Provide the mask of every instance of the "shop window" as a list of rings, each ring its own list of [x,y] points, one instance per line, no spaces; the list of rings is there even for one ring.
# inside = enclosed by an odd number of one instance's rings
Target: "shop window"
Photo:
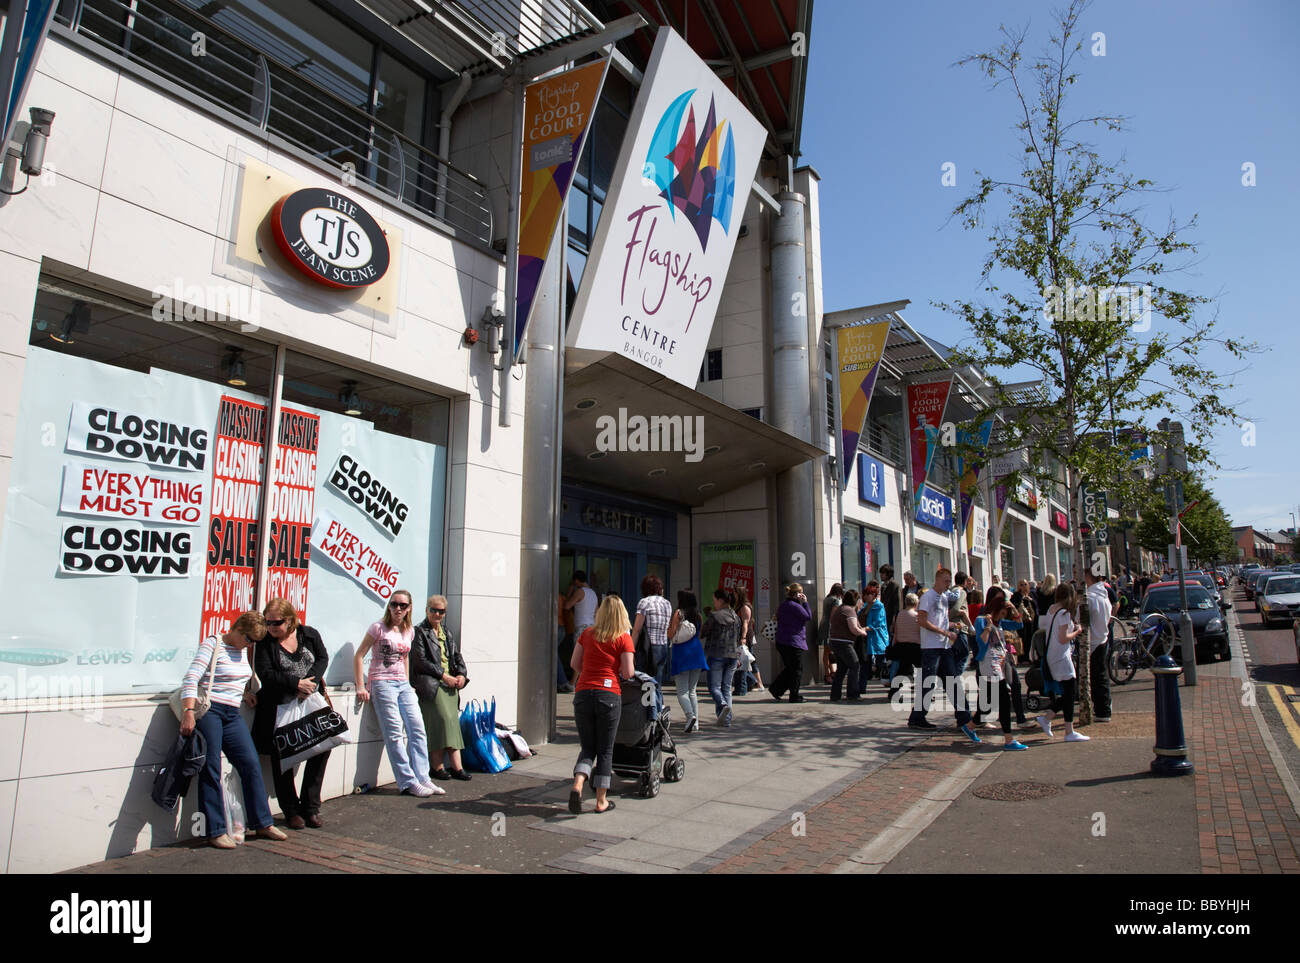
[[[856,589],[860,587],[862,579],[862,546],[861,542],[862,534],[861,526],[847,522],[842,528],[841,563],[841,582],[846,589]]]
[[[704,369],[701,380],[708,381],[720,380],[723,376],[722,361],[722,349],[709,349],[706,354]]]
[[[6,610],[9,638],[0,666],[0,681],[20,670],[50,679],[87,678],[99,694],[151,693],[175,688],[201,638],[225,630],[233,616],[268,596],[287,596],[335,656],[352,650],[395,587],[408,588],[418,601],[441,586],[448,401],[372,375],[287,352],[279,377],[276,348],[203,322],[198,288],[183,294],[192,300],[137,305],[80,285],[43,277],[33,313],[0,548],[0,595]],[[333,683],[351,679],[351,665],[335,657],[326,678]],[[277,387],[283,398],[278,425],[268,423]]]

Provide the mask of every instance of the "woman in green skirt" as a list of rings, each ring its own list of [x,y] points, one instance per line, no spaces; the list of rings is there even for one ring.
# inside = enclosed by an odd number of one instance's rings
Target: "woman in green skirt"
[[[443,595],[433,595],[428,599],[425,618],[416,628],[410,657],[411,683],[416,690],[428,738],[432,778],[441,780],[454,779],[468,781],[472,778],[462,767],[461,756],[463,741],[459,724],[459,692],[468,682],[466,666],[462,656],[459,643],[445,625],[447,601]],[[448,755],[451,766],[449,771],[446,765]]]

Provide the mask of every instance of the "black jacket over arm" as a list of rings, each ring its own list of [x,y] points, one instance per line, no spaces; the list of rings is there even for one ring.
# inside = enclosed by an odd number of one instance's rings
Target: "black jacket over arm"
[[[439,684],[448,691],[457,691],[441,682],[442,674],[441,645],[427,618],[415,627],[415,636],[410,655],[410,683],[420,697],[429,700],[435,699]],[[464,676],[468,682],[469,677],[459,643],[444,624],[443,629],[447,646],[448,674],[452,676]]]
[[[270,755],[277,707],[291,697],[297,694],[298,679],[280,670],[272,649],[280,644],[269,635],[256,644],[254,667],[261,685],[257,698],[252,731],[255,745],[259,752]],[[316,680],[319,692],[324,690],[324,676],[329,660],[322,638],[315,629],[299,623],[296,632],[298,644],[312,653],[314,658],[312,670],[308,677]]]

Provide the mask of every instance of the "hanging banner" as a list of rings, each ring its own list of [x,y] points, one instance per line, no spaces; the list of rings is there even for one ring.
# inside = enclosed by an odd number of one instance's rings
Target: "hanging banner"
[[[259,537],[257,520],[260,512],[261,478],[266,425],[266,410],[264,405],[222,395],[218,409],[217,427],[213,437],[213,460],[212,493],[200,631],[200,639],[224,633],[235,618],[253,607]]]
[[[282,407],[274,459],[274,480],[269,518],[270,534],[266,599],[286,598],[294,605],[299,622],[305,622],[309,562],[321,421],[317,415]]]
[[[205,500],[203,480],[190,476],[176,476],[116,469],[93,465],[70,463],[63,466],[63,478],[59,511],[71,514],[185,525],[199,525]]]
[[[983,558],[988,558],[989,536],[989,513],[978,507],[973,507],[966,532],[968,552],[974,557]]]
[[[314,556],[328,558],[358,584],[382,600],[387,600],[397,586],[400,573],[392,564],[379,554],[379,550],[388,551],[388,544],[371,542],[368,532],[352,528],[322,508],[316,511],[313,550]]]
[[[577,296],[567,334],[568,348],[618,353],[686,386],[695,388],[751,187],[767,133],[711,68],[669,27],[661,27],[641,85]]]
[[[864,427],[876,379],[891,323],[884,321],[838,328],[836,334],[836,355],[843,478],[840,487],[847,486],[862,431]]]
[[[966,529],[977,487],[979,474],[983,465],[983,457],[991,436],[994,421],[990,418],[981,424],[974,433],[960,428],[957,433],[957,443],[963,448],[975,448],[976,454],[968,460],[959,455],[957,470],[959,478],[959,487],[961,511],[960,524],[962,531]]]
[[[517,359],[535,301],[547,254],[560,220],[603,85],[609,59],[604,59],[532,82],[525,88],[523,153],[520,206],[514,351]]]
[[[994,505],[991,520],[994,539],[999,545],[1001,542],[1006,515],[1006,509],[1008,497],[1007,486],[997,483],[994,494]]]
[[[942,380],[908,384],[906,392],[906,423],[909,427],[912,463],[912,491],[918,493],[922,491],[935,453],[939,447],[942,421],[951,387],[952,379],[951,374]]]

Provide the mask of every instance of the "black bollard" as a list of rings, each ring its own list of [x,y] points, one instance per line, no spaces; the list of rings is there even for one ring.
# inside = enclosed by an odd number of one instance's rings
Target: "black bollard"
[[[1178,680],[1183,671],[1170,656],[1164,655],[1157,659],[1154,669],[1155,680],[1156,742],[1154,749],[1156,756],[1149,767],[1155,775],[1172,776],[1194,773],[1194,765],[1188,760],[1183,728]]]

